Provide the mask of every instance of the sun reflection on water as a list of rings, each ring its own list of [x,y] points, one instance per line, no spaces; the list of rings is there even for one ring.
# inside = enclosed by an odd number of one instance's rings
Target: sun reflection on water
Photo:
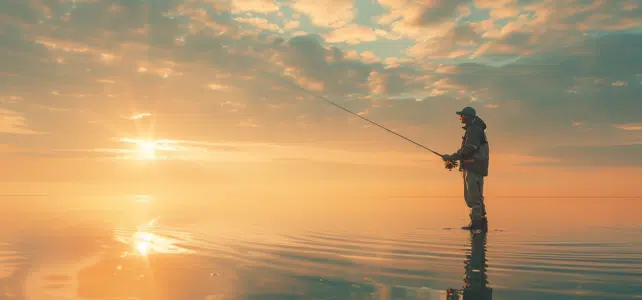
[[[147,256],[150,250],[151,244],[155,242],[154,235],[150,233],[146,232],[136,232],[134,235],[133,240],[133,244],[136,251],[142,256]]]
[[[114,238],[128,248],[121,253],[121,257],[132,256],[140,256],[145,257],[154,254],[170,254],[187,253],[189,251],[181,246],[179,246],[188,242],[177,236],[176,229],[159,228],[157,225],[158,217],[156,217],[147,222],[140,225],[133,231],[125,229],[116,230]]]
[[[133,253],[126,253],[132,255],[147,256],[155,253],[160,254],[171,254],[186,253],[190,251],[178,245],[181,241],[175,238],[164,236],[147,231],[136,231],[131,237],[128,242],[130,246],[130,251]]]

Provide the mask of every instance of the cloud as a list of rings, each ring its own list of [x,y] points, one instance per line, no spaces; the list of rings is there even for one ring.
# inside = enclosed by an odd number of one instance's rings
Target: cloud
[[[370,51],[365,51],[361,52],[361,53],[355,50],[349,50],[342,54],[344,59],[349,60],[359,61],[366,64],[372,64],[376,63],[381,62],[381,60],[377,55]],[[390,63],[386,63],[387,65],[394,64],[396,60],[399,60],[396,58],[390,58],[386,59],[389,61],[393,60],[393,62],[389,64]]]
[[[0,103],[5,104],[13,104],[19,102],[23,100],[22,97],[18,96],[6,96],[4,97],[0,97]]]
[[[362,93],[367,91],[367,79],[372,67],[367,64],[357,61],[345,59],[343,51],[336,48],[325,48],[323,41],[319,36],[302,36],[292,38],[277,49],[273,56],[276,63],[284,68],[287,74],[296,81],[304,83],[312,83],[316,90],[329,94],[339,94]],[[381,64],[378,68],[383,68]]]
[[[325,41],[331,43],[336,43],[345,42],[351,45],[358,44],[364,42],[372,42],[376,41],[380,38],[394,39],[392,35],[383,30],[379,29],[375,29],[371,27],[354,24],[350,24],[343,27],[334,30],[324,35]]]
[[[40,151],[31,149],[33,150],[26,150],[6,152],[5,154],[21,157],[32,158],[41,158],[62,159],[85,160],[89,159],[92,160],[117,160],[122,159],[125,155],[124,151],[119,151],[112,149],[65,149],[45,151]]]
[[[136,114],[129,117],[130,120],[136,120],[144,118],[149,117],[153,114],[149,113],[138,113],[140,114]]]
[[[420,41],[441,36],[452,28],[456,26],[456,21],[457,15],[466,12],[466,8],[473,1],[469,0],[455,0],[451,1],[435,0],[425,2],[408,0],[404,1],[380,0],[379,2],[381,6],[388,10],[388,13],[377,18],[377,23],[381,25],[389,25],[394,32],[408,38],[412,38]]]
[[[457,15],[459,7],[470,4],[471,0],[432,0],[427,3],[420,11],[419,15],[413,21],[416,25],[423,26],[427,26],[431,27],[442,23],[448,20],[452,20]]]
[[[0,154],[13,153],[22,152],[26,152],[31,150],[28,148],[22,148],[16,145],[4,143],[2,144],[0,144]]]
[[[483,44],[472,53],[470,57],[474,58],[482,56],[497,57],[497,56],[502,57],[528,56],[534,54],[532,36],[526,33],[512,33],[505,36],[503,39],[490,41]]]
[[[640,102],[635,100],[642,87],[638,86],[617,86],[582,83],[583,78],[601,78],[605,77],[630,78],[636,75],[635,62],[642,62],[642,56],[631,50],[642,46],[642,35],[612,35],[583,42],[584,55],[569,54],[567,49],[561,48],[538,58],[526,59],[501,67],[493,67],[476,64],[461,64],[458,68],[458,73],[448,77],[454,84],[447,87],[453,89],[461,89],[462,84],[468,92],[484,92],[482,97],[508,108],[519,104],[520,120],[513,120],[525,125],[529,123],[528,129],[537,130],[543,126],[560,125],[557,120],[566,122],[569,118],[588,120],[594,123],[610,124],[617,120],[633,121],[638,117],[632,112],[640,109]],[[565,92],[570,86],[582,85],[576,96]],[[548,116],[547,122],[540,122],[537,118],[544,115]],[[501,119],[507,120],[512,118],[507,116]]]
[[[312,24],[320,27],[337,28],[347,25],[352,22],[356,15],[355,2],[351,0],[301,0],[292,2],[291,7],[295,10],[309,17]]]
[[[579,2],[523,1],[378,1],[386,11],[371,24],[356,12],[366,14],[354,1],[298,1],[292,5],[265,1],[160,1],[118,1],[66,3],[45,0],[36,10],[21,2],[1,3],[2,11],[17,12],[3,26],[3,37],[7,45],[0,51],[4,56],[0,102],[7,107],[2,131],[36,132],[45,129],[52,134],[36,142],[13,136],[20,147],[33,142],[41,149],[109,149],[108,137],[131,136],[136,138],[184,140],[217,139],[282,141],[364,139],[382,133],[311,96],[322,95],[382,123],[443,146],[455,144],[460,134],[454,110],[473,104],[489,125],[489,131],[500,148],[516,152],[547,143],[562,145],[582,144],[600,138],[605,144],[633,140],[639,120],[640,71],[642,40],[640,34],[595,33],[591,31],[617,27],[616,17],[592,17],[608,11],[633,17],[639,8],[637,2],[625,1],[617,5],[602,1],[590,1],[590,5],[578,6]],[[133,122],[122,117],[153,110],[153,122]],[[304,32],[293,37],[280,36],[280,28]],[[46,106],[66,109],[58,112],[41,109]],[[385,39],[396,39],[399,43],[380,43]],[[293,10],[302,17],[288,16]],[[275,18],[282,12],[282,22]]]
[[[207,87],[212,90],[223,90],[228,88],[227,86],[219,84],[213,83],[209,83],[211,84],[207,84]]]
[[[642,131],[642,123],[629,123],[627,124],[621,124],[615,125],[616,128],[627,131]]]
[[[431,1],[425,3],[418,1],[393,1],[383,0],[379,3],[389,12],[377,18],[378,24],[389,27],[395,34],[415,40],[417,43],[412,50],[413,54],[422,53],[424,59],[434,53],[435,58],[444,58],[467,57],[474,52],[473,58],[484,56],[529,56],[544,51],[549,51],[560,45],[572,45],[583,42],[589,33],[601,31],[610,31],[633,30],[642,26],[642,5],[634,1],[624,1],[617,5],[607,1],[581,1],[575,0],[547,1],[487,1],[483,0]],[[461,29],[469,25],[476,34],[476,44],[465,48],[445,36],[451,35],[455,28]]]
[[[579,1],[572,3],[573,7],[570,9],[566,19],[569,22],[576,22],[576,26],[582,30],[621,30],[632,29],[638,26],[642,25],[640,18],[642,15],[642,5],[637,1],[628,0],[616,3],[617,4],[606,1],[593,1],[589,6],[582,6]]]
[[[248,12],[269,13],[279,11],[279,7],[275,0],[233,0],[232,3],[232,12]],[[214,1],[217,2],[222,2],[220,1]]]
[[[233,20],[240,22],[240,23],[244,23],[252,25],[254,28],[266,30],[271,31],[280,31],[280,29],[278,25],[270,23],[268,20],[261,18],[256,18],[258,17],[250,18],[238,17]]]
[[[26,135],[39,134],[41,133],[28,128],[27,121],[24,116],[20,113],[15,111],[0,108],[0,133]]]
[[[414,167],[417,161],[433,161],[437,159],[427,159],[424,153],[418,152],[411,153],[393,150],[361,151],[297,143],[293,144],[277,144],[266,142],[218,142],[179,140],[160,140],[146,141],[128,138],[122,138],[122,147],[87,149],[53,149],[46,151],[39,151],[35,149],[24,149],[11,145],[0,145],[0,150],[5,155],[11,155],[20,157],[62,159],[111,161],[136,160],[141,158],[137,153],[136,145],[143,143],[153,143],[155,147],[157,160],[148,160],[149,163],[164,165],[177,161],[194,162],[201,164],[267,163],[276,163],[284,161],[300,161],[349,165],[404,167]],[[244,126],[254,127],[250,120]]]
[[[298,21],[290,21],[286,23],[285,22],[284,28],[290,30],[296,29],[299,28],[300,24],[300,22]]]
[[[403,93],[407,91],[408,89],[406,85],[410,85],[410,82],[402,77],[403,73],[400,72],[396,69],[387,69],[385,70],[373,70],[368,77],[371,94],[375,96],[382,95],[398,95]]]
[[[629,145],[599,146],[578,146],[554,147],[535,151],[531,154],[556,160],[552,162],[547,162],[535,163],[541,165],[562,167],[583,168],[618,167],[642,167],[642,158],[639,154],[642,150],[642,144],[633,144]]]
[[[481,41],[481,37],[470,24],[463,24],[452,28],[441,37],[417,43],[406,51],[408,54],[419,59],[430,58],[455,58],[471,54],[480,43]]]

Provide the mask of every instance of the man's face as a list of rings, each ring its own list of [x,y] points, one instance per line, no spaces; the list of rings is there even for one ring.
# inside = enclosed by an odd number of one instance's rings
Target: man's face
[[[466,116],[462,115],[460,115],[458,116],[461,123],[464,124],[466,123]]]

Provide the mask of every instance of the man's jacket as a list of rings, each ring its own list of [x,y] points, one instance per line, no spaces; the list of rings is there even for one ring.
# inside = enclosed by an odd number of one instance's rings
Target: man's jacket
[[[460,170],[464,169],[465,170],[476,173],[483,176],[487,176],[489,167],[489,147],[485,131],[486,125],[483,120],[478,117],[476,117],[463,127],[465,131],[462,142],[461,148],[455,153],[453,155],[455,159],[460,161]]]

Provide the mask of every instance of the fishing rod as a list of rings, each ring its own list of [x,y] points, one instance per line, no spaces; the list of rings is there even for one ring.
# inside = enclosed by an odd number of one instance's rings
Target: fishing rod
[[[425,146],[390,129],[386,128],[386,127],[364,117],[330,100],[324,97],[315,94],[314,96],[331,104],[338,108],[343,110],[364,120],[383,129],[416,145],[438,156],[442,157],[442,154],[439,153]]]
[[[332,101],[327,98],[311,92],[308,90],[300,86],[284,80],[282,80],[294,86],[308,94],[316,98],[324,101],[342,110],[360,118],[382,129],[386,130],[386,131],[404,139],[405,140],[414,144],[440,157],[444,156],[443,155],[421,144],[390,129],[386,128],[386,127],[364,117],[342,106],[337,103]],[[447,162],[447,168],[452,169],[448,167],[448,164],[452,164],[453,166],[457,166],[456,162]]]
[[[326,102],[340,109],[358,117],[366,121],[402,138],[409,142],[410,142],[440,157],[443,155],[435,151],[398,133],[360,115],[322,96],[312,93],[300,87],[300,88],[313,96]],[[445,166],[450,172],[454,168],[458,166],[457,161],[449,161],[444,162]]]

